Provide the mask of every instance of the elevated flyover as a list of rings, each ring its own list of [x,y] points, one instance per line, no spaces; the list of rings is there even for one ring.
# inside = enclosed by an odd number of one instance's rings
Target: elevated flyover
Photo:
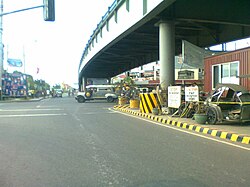
[[[86,82],[87,78],[110,78],[133,68],[158,60],[160,61],[161,69],[160,81],[164,83],[163,88],[174,82],[174,55],[181,54],[181,48],[182,40],[186,40],[200,47],[206,47],[221,43],[248,37],[250,36],[250,0],[150,0],[115,0],[94,31],[84,49],[79,66],[79,88],[83,89]]]

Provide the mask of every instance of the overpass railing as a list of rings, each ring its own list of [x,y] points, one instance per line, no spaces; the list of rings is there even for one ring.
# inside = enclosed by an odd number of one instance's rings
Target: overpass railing
[[[145,16],[149,13],[156,7],[164,1],[164,0],[124,0],[115,0],[104,15],[99,23],[98,23],[96,28],[93,32],[84,49],[80,62],[78,71],[79,73],[88,61],[97,53],[111,42],[116,38],[141,20]]]

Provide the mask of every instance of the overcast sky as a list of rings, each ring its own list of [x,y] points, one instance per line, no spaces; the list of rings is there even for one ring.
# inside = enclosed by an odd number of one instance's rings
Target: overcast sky
[[[55,22],[47,22],[43,21],[43,9],[41,8],[13,14],[9,15],[3,16],[3,38],[5,57],[4,62],[4,69],[8,69],[9,73],[14,70],[7,66],[7,56],[10,58],[25,59],[25,72],[32,75],[36,79],[43,79],[52,85],[64,82],[70,84],[77,82],[78,74],[78,67],[82,53],[91,34],[101,20],[102,16],[107,12],[108,8],[115,0],[55,0],[56,11]],[[15,10],[41,5],[44,1],[40,0],[3,0],[3,4],[4,12],[9,12]],[[24,72],[24,67],[16,70]],[[36,74],[37,68],[39,68],[39,73]]]

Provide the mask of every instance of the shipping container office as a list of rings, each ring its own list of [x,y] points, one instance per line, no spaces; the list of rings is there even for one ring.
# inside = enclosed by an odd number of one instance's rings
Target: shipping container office
[[[243,49],[242,49],[213,56],[205,58],[204,63],[204,70],[205,74],[204,79],[204,91],[207,92],[211,92],[215,88],[218,83],[233,83],[241,85],[250,90],[250,76],[246,76],[246,75],[250,75],[250,48],[245,48]]]

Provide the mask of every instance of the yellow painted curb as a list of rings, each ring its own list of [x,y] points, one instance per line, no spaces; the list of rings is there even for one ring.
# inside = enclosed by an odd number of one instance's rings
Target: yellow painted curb
[[[212,136],[222,138],[220,139],[225,139],[230,140],[235,142],[239,142],[245,144],[250,144],[250,136],[246,135],[241,135],[234,133],[232,133],[216,129],[212,129],[208,127],[203,127],[198,124],[190,124],[179,121],[169,119],[165,119],[159,116],[155,116],[151,114],[147,114],[129,110],[129,106],[121,106],[117,105],[112,108],[115,110],[119,110],[128,113],[145,118],[151,119],[151,120],[159,122],[164,124],[171,125],[182,128],[198,132],[205,134],[208,134]],[[126,108],[125,110],[123,109]]]

